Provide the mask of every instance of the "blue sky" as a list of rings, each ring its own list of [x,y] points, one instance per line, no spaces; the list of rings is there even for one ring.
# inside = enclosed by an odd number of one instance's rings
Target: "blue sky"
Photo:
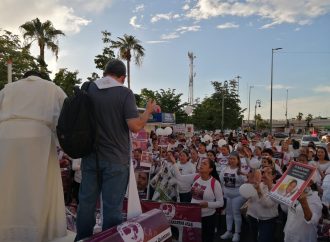
[[[49,52],[47,56],[47,62],[52,70],[65,67],[72,71],[77,70],[84,81],[96,69],[93,60],[95,55],[100,54],[103,47],[101,39],[101,31],[106,30],[112,33],[113,40],[124,34],[134,35],[145,48],[146,55],[140,68],[132,65],[131,84],[134,92],[139,93],[142,88],[155,90],[173,88],[179,93],[183,93],[183,99],[187,102],[188,94],[189,62],[187,52],[192,51],[196,55],[195,64],[194,96],[202,99],[213,92],[210,81],[221,81],[233,79],[237,75],[242,76],[240,83],[240,95],[243,109],[248,107],[248,92],[250,84],[254,86],[251,90],[251,120],[254,114],[255,99],[261,99],[261,107],[256,110],[265,118],[269,118],[270,104],[270,79],[271,49],[281,47],[274,55],[273,119],[285,119],[286,88],[289,92],[288,109],[288,118],[295,117],[299,112],[330,117],[330,0],[253,0],[241,1],[231,0],[227,1],[209,0],[182,1],[168,0],[139,1],[135,0],[58,0],[13,0],[2,2],[0,9],[0,28],[11,30],[19,34],[18,26],[27,21],[38,17],[42,20],[50,19],[56,28],[64,30],[66,37],[60,38],[60,50],[58,62]],[[32,51],[37,54],[36,48]],[[21,9],[17,15],[17,9]]]

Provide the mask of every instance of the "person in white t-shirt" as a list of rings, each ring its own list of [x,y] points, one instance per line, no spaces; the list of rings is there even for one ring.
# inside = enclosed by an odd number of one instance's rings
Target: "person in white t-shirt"
[[[240,168],[241,170],[241,161],[239,156],[237,152],[232,152],[229,157],[228,166],[221,172],[220,177],[221,183],[223,186],[224,196],[227,200],[226,207],[226,224],[227,230],[221,237],[221,239],[228,239],[232,238],[232,242],[238,242],[240,239],[240,234],[241,230],[242,220],[240,209],[245,201],[245,199],[240,195],[239,191],[239,187],[247,181],[247,177],[241,173]],[[233,221],[235,224],[235,232],[233,235],[232,230]]]
[[[182,175],[195,174],[196,170],[196,168],[189,160],[189,153],[186,151],[184,150],[180,152],[179,157],[179,161],[177,164],[178,167],[181,174]],[[180,200],[180,202],[184,202],[188,203],[191,202],[191,185],[184,182],[182,182],[178,181],[178,185]]]
[[[282,210],[287,211],[288,215],[286,224],[284,230],[285,237],[284,242],[317,242],[317,226],[321,217],[322,213],[322,203],[317,193],[312,191],[309,185],[305,190],[300,196],[295,204],[290,207],[285,206],[281,205]]]
[[[215,227],[216,221],[216,208],[222,207],[224,203],[222,189],[220,184],[218,175],[216,171],[214,162],[207,158],[202,160],[200,168],[199,173],[192,174],[188,175],[181,175],[178,169],[174,169],[176,178],[180,181],[192,185],[191,189],[192,193],[192,198],[191,203],[195,203],[199,204],[202,208],[202,242],[209,242],[214,240]],[[175,160],[173,156],[172,162],[175,163]]]
[[[229,145],[223,145],[220,149],[220,153],[217,154],[217,157],[216,168],[219,175],[220,176],[221,171],[225,169],[226,168],[228,164],[228,160],[230,151]]]

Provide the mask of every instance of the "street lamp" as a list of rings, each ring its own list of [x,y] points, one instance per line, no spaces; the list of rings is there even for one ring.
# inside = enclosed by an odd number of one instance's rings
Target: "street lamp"
[[[250,103],[251,89],[255,87],[252,85],[250,86],[249,87],[249,93],[248,108],[248,127],[250,131]]]
[[[227,90],[228,85],[228,81],[224,81],[224,88],[222,96],[222,115],[221,130],[224,131],[224,97],[225,93]]]
[[[273,88],[273,59],[274,51],[280,50],[284,48],[272,48],[271,66],[271,92],[270,109],[270,134],[272,134],[272,110]]]
[[[256,117],[256,110],[258,106],[260,109],[261,105],[261,100],[257,99],[259,100],[256,100],[255,107],[255,116],[254,114],[255,118],[255,130],[257,130],[257,117],[256,119],[257,115]]]

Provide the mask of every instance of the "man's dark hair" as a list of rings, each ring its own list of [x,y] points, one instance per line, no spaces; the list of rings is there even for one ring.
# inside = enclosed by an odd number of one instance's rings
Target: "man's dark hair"
[[[104,70],[104,76],[108,75],[112,75],[118,77],[125,76],[126,74],[126,67],[124,63],[120,60],[116,59],[112,59],[107,62],[107,63]]]
[[[272,149],[268,148],[266,148],[262,150],[262,153],[266,153],[270,156],[272,157],[274,153],[273,153]]]
[[[46,73],[42,73],[38,71],[34,70],[29,70],[31,71],[26,71],[28,72],[24,73],[23,78],[26,78],[30,76],[36,76],[46,80],[51,81],[51,80],[48,74]]]

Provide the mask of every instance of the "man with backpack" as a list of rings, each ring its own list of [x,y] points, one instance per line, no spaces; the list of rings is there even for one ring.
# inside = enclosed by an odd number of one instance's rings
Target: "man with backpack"
[[[79,204],[77,218],[77,235],[75,241],[91,236],[93,233],[93,228],[95,224],[95,209],[98,197],[102,192],[103,216],[103,222],[102,231],[122,223],[122,205],[128,182],[129,174],[129,165],[131,153],[130,140],[130,131],[137,132],[143,128],[153,111],[156,104],[152,99],[148,101],[145,112],[139,117],[133,92],[129,89],[123,86],[126,76],[126,68],[124,63],[116,58],[108,62],[104,71],[104,77],[90,84],[88,88],[88,93],[94,105],[94,109],[96,124],[96,144],[97,150],[87,156],[82,158],[82,179],[79,194]]]

